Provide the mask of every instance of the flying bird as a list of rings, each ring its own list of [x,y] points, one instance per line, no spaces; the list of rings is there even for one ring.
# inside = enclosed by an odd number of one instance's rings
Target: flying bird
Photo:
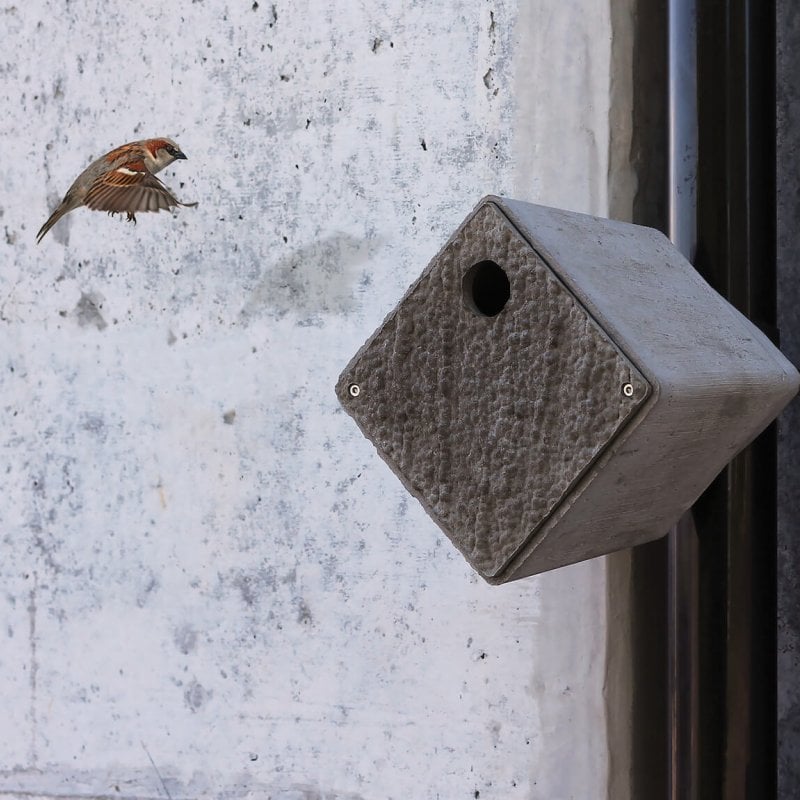
[[[181,203],[155,175],[176,160],[187,158],[175,142],[167,138],[154,138],[125,144],[113,150],[91,163],[78,177],[69,189],[61,202],[37,234],[37,245],[60,218],[82,205],[94,210],[106,211],[111,215],[126,212],[128,221],[136,222],[135,214],[139,212],[167,210],[177,206],[192,207],[198,203]]]

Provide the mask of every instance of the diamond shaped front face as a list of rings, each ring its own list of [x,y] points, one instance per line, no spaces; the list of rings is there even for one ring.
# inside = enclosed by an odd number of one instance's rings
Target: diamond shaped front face
[[[516,554],[529,543],[584,473],[646,399],[650,391],[647,381],[606,335],[495,204],[486,202],[468,219],[384,323],[346,368],[337,385],[339,400],[389,464],[473,566],[484,578],[498,578]]]

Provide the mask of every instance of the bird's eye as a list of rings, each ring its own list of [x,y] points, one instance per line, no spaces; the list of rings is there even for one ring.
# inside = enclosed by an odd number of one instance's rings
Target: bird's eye
[[[174,147],[170,146],[168,146],[165,148],[170,155],[175,156],[177,155],[177,152]]]

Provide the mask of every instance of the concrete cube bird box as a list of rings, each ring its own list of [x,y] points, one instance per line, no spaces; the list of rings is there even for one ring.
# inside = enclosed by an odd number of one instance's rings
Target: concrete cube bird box
[[[756,327],[713,291],[663,234],[651,229],[489,196],[476,208],[344,370],[337,384],[338,399],[391,468],[482,577],[491,583],[502,583],[661,537],[733,457],[772,421],[798,390],[798,372]]]

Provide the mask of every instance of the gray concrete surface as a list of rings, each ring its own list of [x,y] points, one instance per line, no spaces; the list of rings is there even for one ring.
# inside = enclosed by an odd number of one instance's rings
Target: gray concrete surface
[[[605,567],[601,560],[500,590],[480,584],[341,411],[331,388],[342,363],[372,331],[480,196],[493,192],[603,215],[607,209],[610,28],[606,5],[575,0],[522,4],[378,0],[360,5],[318,2],[85,3],[61,5],[35,0],[0,6],[3,180],[0,184],[0,322],[3,498],[1,502],[0,797],[251,798],[281,800],[420,798],[577,798],[602,796],[610,770],[605,709]],[[137,226],[81,209],[68,217],[36,248],[34,234],[81,168],[114,145],[147,135],[173,136],[190,157],[160,175],[182,200],[201,202],[174,215],[141,215]]]

